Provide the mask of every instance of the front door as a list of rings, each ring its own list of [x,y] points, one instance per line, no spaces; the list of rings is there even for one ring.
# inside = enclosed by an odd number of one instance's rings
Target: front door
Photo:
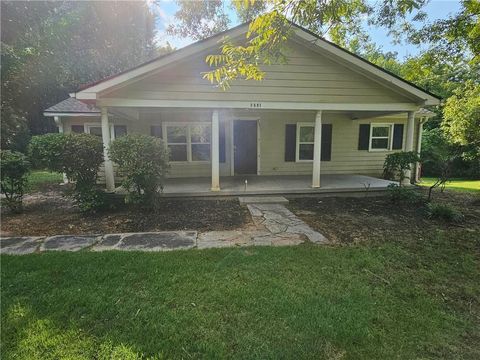
[[[257,174],[257,120],[235,120],[234,123],[234,174]]]

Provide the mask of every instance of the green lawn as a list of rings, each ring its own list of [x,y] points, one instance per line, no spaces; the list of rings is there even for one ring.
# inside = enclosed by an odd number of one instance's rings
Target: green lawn
[[[63,180],[63,175],[60,173],[52,172],[41,170],[32,170],[28,176],[29,188],[31,191],[35,191],[39,190],[42,186],[50,184],[60,184]]]
[[[146,357],[165,358],[244,358],[273,359],[284,358],[347,359],[480,358],[480,261],[477,233],[460,228],[431,232],[414,242],[394,237],[385,243],[330,247],[307,245],[279,248],[245,248],[179,251],[166,253],[87,252],[73,253],[46,253],[23,256],[2,256],[1,277],[1,359],[122,359]]]
[[[480,192],[480,180],[462,179],[453,179],[448,181],[446,185],[446,189],[449,189],[470,192]],[[419,185],[428,187],[432,185],[436,180],[436,178],[427,177],[423,177]]]

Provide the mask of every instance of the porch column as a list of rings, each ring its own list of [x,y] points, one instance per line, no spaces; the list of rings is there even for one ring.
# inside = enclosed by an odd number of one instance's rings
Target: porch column
[[[408,114],[407,127],[406,132],[406,136],[405,151],[410,152],[414,150],[413,148],[414,142],[414,128],[415,112],[411,111]],[[411,170],[407,170],[405,173],[405,178],[403,182],[407,185],[410,184],[412,172]]]
[[[110,145],[110,129],[108,117],[108,109],[102,106],[101,111],[101,117],[102,137],[104,149],[104,166],[105,172],[106,188],[107,192],[114,192],[115,190],[114,173],[113,164],[109,157],[108,153],[108,149]]]
[[[321,146],[322,124],[322,111],[318,110],[316,114],[314,132],[314,144],[313,165],[312,188],[320,188],[320,177],[321,155]]]
[[[418,126],[417,143],[417,150],[416,150],[419,156],[421,155],[422,136],[423,134],[423,126],[425,119],[426,118],[422,118],[419,122]],[[420,181],[420,172],[421,168],[419,162],[418,161],[415,165],[415,181],[418,182]]]
[[[63,123],[60,117],[58,116],[54,116],[54,121],[57,126],[58,130],[59,133],[63,134],[64,132],[64,128]],[[68,179],[65,173],[63,173],[63,183],[66,184],[68,183]]]
[[[212,133],[211,142],[211,150],[212,154],[211,159],[212,166],[211,187],[211,191],[220,191],[219,174],[219,117],[218,110],[214,110],[212,113],[211,128]]]

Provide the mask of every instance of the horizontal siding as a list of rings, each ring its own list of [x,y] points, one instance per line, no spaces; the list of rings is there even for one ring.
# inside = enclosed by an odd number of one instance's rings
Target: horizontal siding
[[[359,124],[372,122],[383,123],[401,123],[406,124],[406,115],[399,115],[399,119],[374,119],[352,120],[348,117],[337,114],[324,113],[322,122],[332,124],[332,148],[331,161],[322,161],[321,166],[321,174],[352,174],[381,175],[385,158],[390,152],[371,152],[357,149],[358,143]],[[312,173],[313,163],[295,162],[284,162],[285,140],[285,125],[300,122],[314,122],[315,114],[299,113],[269,113],[262,117],[260,125],[261,149],[261,175],[307,175]],[[405,138],[406,126],[404,132],[404,144]]]
[[[220,120],[225,121],[226,129],[226,162],[220,164],[220,176],[229,176],[231,168],[230,160],[231,156],[230,120],[247,117],[260,119],[260,175],[308,175],[312,173],[312,163],[284,162],[285,125],[300,122],[314,122],[315,113],[308,111],[255,111],[243,111],[239,110],[234,112],[220,112]],[[406,114],[399,114],[398,117],[352,120],[345,115],[324,112],[322,122],[332,124],[332,148],[331,161],[325,161],[321,163],[321,174],[361,174],[378,176],[382,174],[384,158],[391,152],[371,152],[357,149],[359,124],[375,122],[380,123],[401,123],[406,124]],[[128,133],[150,134],[150,125],[155,124],[160,124],[164,121],[175,122],[210,121],[212,111],[177,111],[159,110],[141,114],[139,121],[128,121]],[[172,163],[168,177],[211,177],[211,163]],[[92,122],[91,118],[79,118],[65,122],[66,128],[73,123],[78,124],[85,122]],[[99,171],[99,182],[105,182],[103,165]],[[126,122],[118,117],[114,122],[121,123]],[[403,139],[405,145],[406,125]],[[115,175],[117,182],[119,173]]]
[[[158,72],[136,82],[128,85],[105,96],[111,98],[145,99],[152,100],[215,100],[238,101],[267,101],[329,103],[376,103],[409,102],[410,100],[368,78],[363,75],[295,43],[290,42],[289,62],[280,64],[275,64],[262,67],[265,72],[265,79],[261,81],[233,81],[230,90],[223,91],[203,78],[202,73],[211,70],[205,62],[205,56],[209,53],[204,53],[182,62],[171,65]]]

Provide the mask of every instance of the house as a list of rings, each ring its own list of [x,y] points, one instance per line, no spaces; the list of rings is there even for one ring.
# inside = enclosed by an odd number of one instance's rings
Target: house
[[[304,179],[304,189],[323,189],[323,179],[341,179],[334,175],[357,176],[380,176],[386,155],[396,151],[420,151],[422,124],[432,113],[422,107],[440,104],[440,100],[437,96],[412,84],[316,35],[293,24],[293,34],[288,42],[287,63],[265,66],[266,78],[262,81],[236,80],[226,92],[203,79],[202,72],[211,70],[205,62],[206,55],[218,52],[219,42],[226,35],[235,40],[244,39],[249,25],[244,24],[214,36],[82,88],[68,99],[45,110],[45,116],[53,116],[60,132],[85,132],[102,136],[106,150],[113,139],[128,133],[142,133],[162,138],[171,152],[171,178],[176,178],[174,184],[208,183],[208,191],[218,191],[233,178],[250,179]],[[105,149],[105,160],[102,178],[108,191],[115,191],[115,178],[114,167]],[[414,171],[407,175],[413,179]]]

